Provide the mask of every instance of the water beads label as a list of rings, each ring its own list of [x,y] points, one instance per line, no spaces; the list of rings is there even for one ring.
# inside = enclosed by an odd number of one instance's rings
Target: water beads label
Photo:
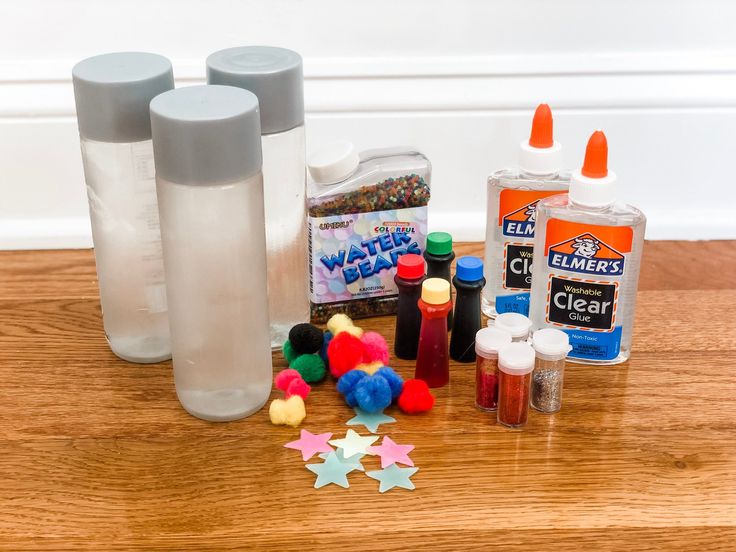
[[[571,357],[598,360],[610,360],[618,356],[620,349],[621,327],[616,325],[616,313],[618,304],[619,290],[626,266],[626,257],[631,251],[633,236],[633,228],[625,226],[602,226],[552,219],[548,221],[544,248],[546,265],[549,269],[545,310],[547,323],[565,330],[570,336],[572,348]]]
[[[329,303],[346,300],[397,295],[398,291],[394,279],[398,258],[406,253],[422,254],[425,250],[427,230],[427,206],[402,209],[378,211],[366,213],[309,218],[311,272],[310,277],[310,294],[312,303]]]

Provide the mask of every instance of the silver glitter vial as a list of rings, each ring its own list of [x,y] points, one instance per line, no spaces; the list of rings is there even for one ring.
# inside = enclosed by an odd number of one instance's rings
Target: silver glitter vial
[[[552,328],[546,328],[535,331],[531,340],[535,351],[535,367],[532,375],[530,403],[533,408],[544,413],[553,413],[559,411],[561,407],[564,373],[566,358],[571,348],[568,333]]]

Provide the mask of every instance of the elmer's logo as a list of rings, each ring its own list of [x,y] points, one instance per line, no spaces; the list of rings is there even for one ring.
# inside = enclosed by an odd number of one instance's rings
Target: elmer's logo
[[[502,231],[505,236],[518,237],[533,237],[535,232],[536,210],[539,199],[529,203],[520,208],[503,216],[503,222]]]
[[[562,269],[567,271],[595,275],[619,276],[623,274],[625,260],[624,255],[607,245],[590,233],[585,233],[564,242],[549,247],[548,262],[549,267]]]

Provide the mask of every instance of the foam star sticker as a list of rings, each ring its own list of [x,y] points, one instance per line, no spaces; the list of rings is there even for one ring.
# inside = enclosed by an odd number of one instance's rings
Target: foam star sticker
[[[360,460],[364,455],[362,454],[357,454],[346,459],[344,455],[343,449],[337,449],[334,454],[336,454],[339,460],[343,463],[352,467],[352,470],[365,471],[365,469]],[[334,453],[322,453],[318,455],[321,459],[326,459],[329,455]]]
[[[367,452],[367,448],[380,438],[377,436],[362,436],[353,430],[348,428],[345,439],[334,439],[329,441],[329,444],[341,448],[344,454],[344,457],[349,458],[357,454],[372,454]]]
[[[351,465],[341,462],[335,452],[330,452],[323,463],[315,464],[307,464],[305,467],[317,475],[314,488],[318,489],[331,483],[335,484],[344,488],[348,488],[349,484],[346,475],[355,469]]]
[[[380,456],[381,460],[381,467],[385,468],[391,464],[398,463],[410,466],[414,466],[413,461],[409,458],[408,453],[415,449],[414,445],[400,445],[396,443],[388,436],[384,436],[381,446],[371,446],[367,448],[367,452]]]
[[[366,472],[367,476],[380,481],[379,492],[383,493],[395,487],[398,487],[410,490],[414,490],[415,486],[410,479],[419,469],[415,467],[407,468],[399,468],[396,464],[392,464],[386,468],[381,470]]]
[[[357,425],[363,425],[372,433],[377,432],[378,428],[381,424],[395,423],[396,419],[390,416],[383,414],[383,412],[371,413],[366,412],[357,407],[353,409],[357,415],[345,423],[350,426]]]
[[[313,434],[307,430],[302,429],[300,433],[300,439],[295,441],[290,442],[284,445],[284,447],[302,451],[303,461],[309,460],[315,454],[321,452],[332,452],[333,448],[328,445],[328,440],[332,437],[333,433]]]

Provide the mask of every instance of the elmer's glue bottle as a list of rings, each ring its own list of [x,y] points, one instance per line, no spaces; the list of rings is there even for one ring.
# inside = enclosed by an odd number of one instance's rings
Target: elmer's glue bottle
[[[615,364],[626,361],[630,354],[633,320],[646,220],[642,212],[635,208],[616,201],[615,174],[607,169],[607,142],[603,131],[596,131],[589,140],[582,169],[573,173],[568,193],[541,200],[537,208],[537,224],[534,249],[531,313],[533,328],[554,327],[569,333],[571,349],[568,360],[592,364]]]
[[[567,191],[570,178],[569,173],[560,172],[561,145],[553,139],[553,123],[551,111],[547,104],[541,104],[536,108],[529,140],[520,142],[519,169],[505,169],[496,172],[488,178],[488,193],[485,262],[485,277],[487,282],[483,290],[482,305],[483,313],[492,318],[501,313],[513,312],[528,316],[531,281],[532,257],[537,204],[541,199]]]

